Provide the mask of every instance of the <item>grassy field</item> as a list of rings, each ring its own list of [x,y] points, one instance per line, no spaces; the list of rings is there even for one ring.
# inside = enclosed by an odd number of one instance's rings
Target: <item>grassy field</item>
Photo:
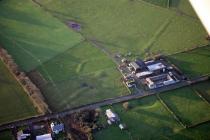
[[[120,81],[120,75],[116,68],[116,65],[101,51],[90,44],[79,34],[70,29],[64,24],[55,18],[31,1],[24,0],[22,1],[8,0],[10,1],[2,0],[0,6],[0,30],[0,42],[9,52],[14,58],[18,65],[24,70],[28,72],[38,70],[47,81],[47,85],[42,87],[42,91],[51,107],[57,111],[59,111],[68,107],[72,107],[117,96],[124,95],[127,91]]]
[[[148,2],[155,5],[164,7],[168,7],[170,4],[170,0],[144,0],[142,1]]]
[[[5,132],[1,132],[0,135],[0,139],[3,140],[13,140],[13,137],[10,131],[3,131]]]
[[[183,11],[191,11],[192,9],[186,0],[173,2],[174,8],[164,8],[150,4],[141,0],[136,1],[122,0],[106,0],[102,1],[94,0],[90,1],[82,0],[71,0],[55,1],[57,0],[45,1],[37,0],[54,15],[64,22],[67,22],[73,20],[81,23],[82,27],[81,33],[86,38],[95,39],[104,43],[105,47],[109,49],[112,53],[117,52],[123,53],[132,52],[133,54],[137,54],[141,57],[145,56],[145,54],[152,52],[160,52],[166,54],[172,53],[196,46],[207,44],[207,41],[205,40],[206,32],[197,18],[189,16],[185,14],[180,14],[180,11],[174,10],[179,8]]]
[[[128,126],[128,131],[121,131],[118,126],[114,125],[108,127],[100,131],[95,133],[94,136],[95,140],[102,140],[113,139],[127,140],[150,139],[156,139],[167,140],[165,139],[176,140],[184,139],[187,140],[207,140],[210,136],[210,130],[209,132],[210,124],[207,123],[198,127],[193,128],[189,129],[183,129],[179,124],[173,117],[156,98],[155,96],[151,96],[138,100],[134,100],[129,102],[131,109],[127,111],[125,111],[121,104],[117,104],[110,107],[104,107],[103,110],[110,108],[118,114],[122,122]],[[106,124],[105,118],[103,115],[100,119],[100,123]],[[197,112],[201,112],[198,109]]]
[[[183,123],[187,125],[191,125],[204,121],[210,120],[210,104],[208,104],[201,99],[192,89],[187,87],[188,88],[183,88],[175,90],[160,94],[163,100],[174,113],[180,118]]]
[[[207,74],[209,74],[210,72],[209,61],[210,63],[210,46],[205,46],[207,47],[203,47],[196,49],[195,49],[191,51],[180,53],[173,55],[172,55],[168,57],[170,61],[181,69],[187,76],[191,78],[201,76]]]
[[[1,45],[8,50],[10,54],[14,57],[19,66],[25,71],[29,71],[60,53],[64,52],[69,48],[79,43],[83,38],[79,34],[74,32],[70,30],[59,21],[55,18],[45,12],[31,1],[25,0],[18,1],[14,0],[2,0],[0,3],[0,41]]]
[[[111,60],[106,57],[100,50],[93,47],[90,43],[86,42],[82,42],[82,43],[70,49],[47,62],[43,64],[43,66],[36,69],[41,72],[41,73],[48,82],[49,83],[42,87],[43,92],[47,99],[49,104],[56,110],[72,107],[101,100],[112,97],[124,95],[128,92],[120,80],[120,73],[116,70],[115,65]]]
[[[10,121],[12,121],[16,119],[20,119],[25,117],[29,117],[35,115],[36,113],[36,111],[26,94],[21,87],[12,76],[1,61],[0,62],[0,105],[0,123],[4,123]]]

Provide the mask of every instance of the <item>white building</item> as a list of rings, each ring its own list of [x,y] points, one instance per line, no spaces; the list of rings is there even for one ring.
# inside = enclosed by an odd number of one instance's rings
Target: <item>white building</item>
[[[18,132],[17,135],[17,140],[23,140],[29,137],[31,135],[29,134],[24,134],[22,130]]]
[[[154,72],[152,71],[160,70],[165,68],[167,67],[163,64],[159,62],[159,63],[152,64],[147,66],[148,70]]]
[[[145,71],[137,73],[136,72],[136,77],[139,78],[140,78],[151,75],[153,72],[149,71]]]
[[[164,74],[160,75],[151,77],[145,79],[147,85],[150,89],[154,89],[160,87],[170,85],[176,83],[177,81],[172,78],[169,74]]]
[[[111,109],[107,109],[105,115],[106,113],[106,115],[109,121],[110,120],[111,122],[115,122],[119,121],[119,118],[117,114],[113,112],[112,111]]]
[[[52,140],[51,134],[46,134],[42,135],[36,136],[36,140]]]
[[[119,128],[122,130],[126,129],[126,125],[124,124],[119,124]]]
[[[64,131],[64,124],[60,123],[58,124],[53,122],[50,124],[52,132],[56,134],[60,133],[60,132]]]
[[[132,62],[129,64],[130,68],[131,66],[136,73],[139,69],[140,71],[140,67],[136,62]]]

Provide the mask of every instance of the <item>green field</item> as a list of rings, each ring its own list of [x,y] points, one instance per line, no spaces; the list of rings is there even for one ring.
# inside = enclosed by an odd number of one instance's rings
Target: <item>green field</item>
[[[197,84],[193,86],[193,89],[200,93],[210,104],[210,81],[207,81],[200,84]]]
[[[81,24],[82,28],[81,32],[84,37],[90,39],[94,39],[103,42],[105,47],[112,52],[119,52],[123,54],[129,52],[142,57],[151,52],[157,53],[160,52],[164,54],[168,54],[183,50],[195,46],[199,46],[207,44],[205,38],[207,34],[195,14],[191,17],[186,14],[180,14],[180,11],[175,9],[180,9],[186,13],[189,11],[191,14],[192,9],[186,0],[182,0],[173,2],[174,8],[164,8],[150,4],[141,0],[136,1],[128,0],[106,0],[102,1],[94,0],[90,1],[84,0],[66,0],[60,1],[52,0],[48,1],[36,0],[44,6],[49,12],[57,17],[62,21],[66,23],[72,20],[76,21]]]
[[[10,1],[2,0],[0,6],[0,25],[0,42],[9,52],[14,58],[18,65],[24,70],[30,73],[30,71],[36,71],[41,73],[43,77],[47,82],[41,89],[46,99],[53,110],[59,111],[63,109],[97,101],[126,94],[127,90],[120,81],[121,76],[112,60],[105,55],[102,51],[94,47],[79,34],[70,29],[64,24],[55,18],[31,1],[24,0],[22,1],[8,0]]]
[[[94,136],[95,140],[106,140],[110,139],[123,140],[127,140],[150,139],[159,139],[164,140],[168,139],[177,140],[183,139],[188,140],[207,140],[210,136],[210,130],[209,132],[210,124],[207,123],[198,127],[189,129],[185,129],[179,125],[179,124],[173,117],[165,108],[156,98],[155,96],[151,96],[138,100],[134,100],[129,102],[131,107],[128,111],[125,111],[121,104],[117,104],[110,107],[104,107],[103,110],[110,108],[118,114],[122,122],[127,125],[128,130],[122,132],[116,125],[108,126],[100,131],[95,133]],[[100,120],[100,123],[107,124],[103,115]],[[197,112],[201,112],[198,109]]]
[[[16,81],[14,78],[9,72],[1,60],[0,63],[0,106],[0,123],[4,123],[10,121],[17,120],[15,119],[20,119],[26,117],[30,117],[36,114],[36,111],[29,99],[29,98],[22,88],[21,87]]]
[[[210,72],[209,61],[210,63],[210,46],[208,45],[209,46],[199,48],[194,50],[181,53],[176,54],[174,55],[168,56],[169,60],[178,67],[179,67],[182,72],[186,75],[191,78],[201,76],[207,74],[209,74]]]
[[[126,131],[122,131],[117,127],[119,126],[114,126],[114,125],[96,133],[95,138],[97,140],[104,140],[108,139],[125,140],[134,139],[132,140],[145,139],[155,139],[153,138],[159,139],[170,136],[171,135],[175,132],[181,129],[181,127],[173,118],[156,98],[155,96],[150,96],[152,97],[147,97],[140,100],[137,100],[129,102],[132,107],[131,109],[127,111],[123,108],[121,104],[114,105],[111,109],[116,112],[119,116],[122,122],[126,124],[128,128],[128,132]],[[104,108],[108,108],[110,107],[106,107]]]
[[[50,106],[57,111],[67,108],[94,102],[113,97],[118,96],[124,95],[128,92],[120,80],[120,73],[116,70],[115,65],[111,60],[107,58],[105,54],[101,53],[99,49],[94,48],[90,43],[86,42],[82,42],[82,43],[68,50],[64,53],[58,56],[43,64],[43,66],[37,68],[48,82],[48,84],[44,85],[42,88],[44,94],[47,98],[47,100]]]
[[[13,140],[13,137],[10,131],[3,131],[5,132],[0,132],[0,140]]]
[[[29,71],[35,68],[39,65],[57,55],[65,51],[69,48],[79,43],[83,38],[79,34],[74,32],[70,30],[65,26],[58,20],[45,12],[31,1],[25,0],[18,1],[14,0],[4,0],[0,2],[0,41],[1,45],[8,50],[10,54],[14,57],[19,66],[25,71]]]
[[[210,120],[210,104],[207,103],[195,93],[191,88],[187,87],[185,88],[183,88],[175,90],[160,94],[160,95],[163,100],[172,111],[180,118],[183,123],[187,125],[191,125],[205,121]]]

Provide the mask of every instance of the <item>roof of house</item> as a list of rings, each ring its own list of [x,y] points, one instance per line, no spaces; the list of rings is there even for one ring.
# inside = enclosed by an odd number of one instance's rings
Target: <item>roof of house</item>
[[[163,81],[168,79],[168,75],[166,74],[162,74],[160,75],[159,75],[147,78],[145,79],[150,79],[151,81],[156,82],[162,80],[163,80]]]
[[[138,77],[141,77],[150,75],[154,72],[148,71],[142,71],[144,72],[136,73],[137,78]]]
[[[52,127],[52,130],[53,132],[58,131],[59,132],[64,130],[64,124],[60,123],[62,124],[57,124]]]
[[[130,64],[133,68],[137,70],[138,69],[140,69],[140,66],[135,62],[131,62]]]
[[[148,70],[151,71],[159,70],[165,68],[166,66],[160,62],[158,63],[157,63],[150,65],[147,66]]]
[[[109,118],[113,118],[117,117],[115,113],[112,112],[111,109],[107,109],[106,112],[107,117]]]

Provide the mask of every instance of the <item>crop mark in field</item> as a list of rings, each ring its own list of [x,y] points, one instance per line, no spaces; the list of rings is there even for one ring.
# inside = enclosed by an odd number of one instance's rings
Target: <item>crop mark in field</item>
[[[160,36],[161,36],[170,24],[173,18],[171,17],[169,17],[158,29],[154,34],[150,40],[145,44],[143,48],[145,48],[145,50],[143,54],[150,53],[153,46],[156,41],[159,37]]]
[[[83,70],[88,61],[86,60],[84,61],[79,64],[78,65],[76,69],[76,72],[79,73]]]

